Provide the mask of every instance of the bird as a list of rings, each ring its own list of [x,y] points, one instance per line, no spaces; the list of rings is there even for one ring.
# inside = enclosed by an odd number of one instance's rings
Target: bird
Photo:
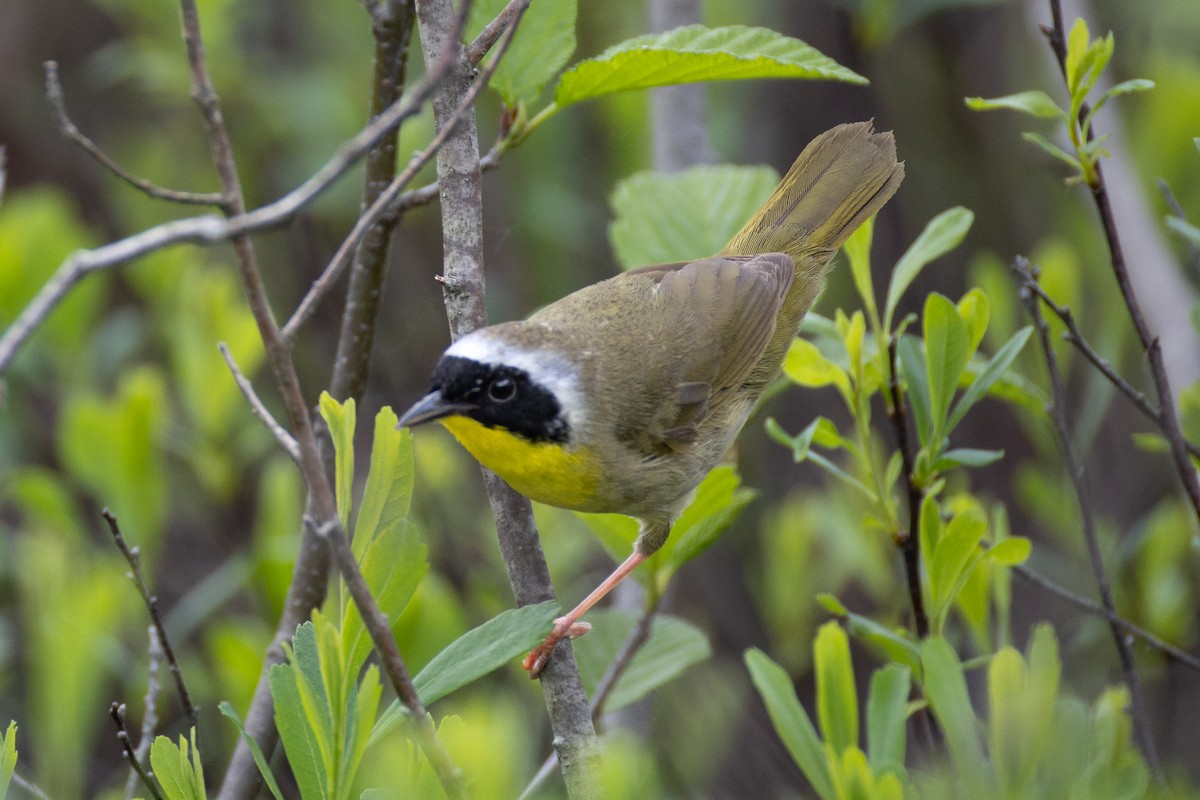
[[[583,512],[622,513],[640,521],[633,553],[571,612],[556,619],[551,633],[522,663],[536,678],[560,640],[581,635],[591,627],[579,618],[667,541],[672,525],[705,475],[724,458],[764,389],[776,379],[803,318],[819,292],[832,257],[855,229],[885,205],[905,176],[891,132],[875,132],[873,121],[841,124],[816,137],[803,150],[766,203],[716,255],[698,260],[645,266],[579,289],[524,319],[486,326],[460,337],[444,352],[433,371],[429,391],[397,420],[401,428],[438,421],[483,465],[534,501]]]

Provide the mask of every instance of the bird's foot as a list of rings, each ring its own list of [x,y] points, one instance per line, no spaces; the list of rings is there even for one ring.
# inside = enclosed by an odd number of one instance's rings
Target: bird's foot
[[[523,662],[523,666],[528,672],[531,679],[537,678],[560,640],[564,638],[573,639],[586,634],[592,627],[590,623],[576,620],[568,616],[556,618],[554,628],[541,645],[529,653]]]

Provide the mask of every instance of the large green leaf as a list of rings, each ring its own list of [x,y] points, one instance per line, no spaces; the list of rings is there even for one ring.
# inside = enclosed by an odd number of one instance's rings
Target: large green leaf
[[[892,662],[872,675],[867,704],[867,732],[869,760],[876,773],[889,772],[903,774],[906,748],[907,711],[910,688],[910,670]]]
[[[866,85],[867,80],[804,43],[768,29],[734,26],[711,29],[700,25],[679,28],[665,33],[637,37],[616,45],[595,58],[581,62],[562,75],[555,93],[555,103],[561,107],[614,92],[684,83],[770,78],[828,79]]]
[[[926,265],[958,246],[970,228],[974,218],[972,211],[962,207],[954,207],[940,214],[928,223],[918,238],[906,251],[896,265],[889,285],[885,305],[884,330],[891,333],[893,316],[901,296]]]
[[[790,678],[786,671],[758,649],[746,650],[744,659],[752,680],[767,709],[777,734],[821,800],[835,800],[838,796],[834,790],[824,747],[809,717],[797,698]]]
[[[660,686],[668,683],[689,667],[706,659],[712,654],[706,635],[683,619],[667,615],[658,615],[653,621],[648,639],[638,651],[621,676],[604,707],[607,712],[615,711],[641,699]],[[587,618],[593,625],[592,632],[572,643],[586,691],[591,695],[626,640],[640,616],[638,612],[604,609],[589,613]]]
[[[745,167],[722,165],[694,167],[674,174],[641,171],[618,182],[610,198],[614,219],[608,231],[615,255],[623,268],[704,258],[718,252],[763,205],[779,182],[778,172],[769,167]]]
[[[958,774],[966,790],[965,797],[990,797],[986,763],[976,727],[977,717],[971,705],[962,665],[957,654],[946,640],[938,636],[931,636],[921,643],[925,694],[945,734],[945,741]]]
[[[517,32],[489,84],[510,108],[535,100],[555,73],[564,66],[576,48],[576,22],[577,0],[538,0],[529,6],[522,18]],[[508,4],[507,0],[478,0],[472,4],[467,28],[470,38],[476,36],[485,25],[499,14]]]

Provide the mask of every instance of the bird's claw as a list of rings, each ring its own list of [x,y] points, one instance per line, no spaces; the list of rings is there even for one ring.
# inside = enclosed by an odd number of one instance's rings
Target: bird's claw
[[[590,623],[582,621],[574,621],[563,617],[555,620],[555,627],[542,644],[529,653],[524,660],[522,665],[524,669],[528,671],[530,679],[536,679],[552,654],[559,641],[564,638],[573,639],[586,634],[592,627]]]

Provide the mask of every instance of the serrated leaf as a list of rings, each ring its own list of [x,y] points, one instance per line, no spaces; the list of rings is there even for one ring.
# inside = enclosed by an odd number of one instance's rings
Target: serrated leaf
[[[639,172],[618,182],[609,200],[614,216],[609,232],[609,238],[618,261],[625,270],[645,265],[703,258],[720,251],[768,199],[781,179],[772,167],[696,166],[678,173]]]
[[[575,50],[577,0],[538,0],[529,6],[522,18],[518,29],[490,81],[489,87],[497,92],[509,108],[536,100],[550,79],[564,66]],[[504,10],[508,0],[478,0],[472,4],[467,30],[470,34],[468,40],[474,38],[484,26]]]
[[[355,524],[353,543],[354,555],[360,560],[372,540],[378,532],[394,525],[407,516],[411,501],[414,473],[411,430],[396,428],[397,417],[390,407],[383,407],[376,416],[370,464]]]
[[[1011,339],[1002,346],[967,388],[955,406],[946,425],[947,434],[957,426],[968,410],[982,398],[1004,376],[1032,333],[1032,326],[1026,326],[1015,333]]]
[[[821,800],[837,800],[837,795],[834,791],[824,748],[809,717],[796,697],[791,680],[786,671],[758,649],[746,650],[744,659],[754,685],[767,709],[777,734]]]
[[[995,98],[987,99],[979,97],[969,97],[965,99],[966,106],[974,110],[987,110],[1006,109],[1019,111],[1037,117],[1047,118],[1054,117],[1066,120],[1067,116],[1065,111],[1045,92],[1035,90],[1022,92]]]
[[[903,774],[906,748],[907,709],[911,678],[910,669],[896,664],[889,664],[873,673],[871,680],[867,705],[867,738],[869,762],[877,774],[885,772]]]
[[[866,79],[840,65],[811,46],[768,29],[734,26],[712,29],[694,24],[664,33],[636,37],[610,48],[596,58],[581,62],[562,75],[555,93],[555,103],[561,107],[614,92],[684,83],[773,78],[828,79],[866,85]]]
[[[963,207],[954,207],[940,214],[928,223],[917,239],[902,256],[895,266],[888,289],[885,306],[884,323],[885,331],[891,332],[894,313],[902,295],[924,267],[959,245],[972,225],[974,217],[973,212]]]
[[[682,619],[668,615],[659,615],[654,618],[648,639],[637,652],[621,676],[606,702],[605,711],[611,713],[640,700],[659,687],[673,680],[689,667],[710,657],[711,649],[707,637],[699,629]],[[593,623],[592,632],[572,643],[586,692],[591,696],[640,617],[638,612],[605,609],[588,613],[588,620]]]
[[[322,392],[319,401],[319,410],[328,427],[335,450],[335,475],[336,497],[339,520],[343,530],[349,531],[349,519],[353,505],[352,494],[354,478],[354,453],[353,442],[356,422],[355,415],[356,402],[353,397],[347,399],[344,404],[337,401],[327,392]]]
[[[816,678],[818,721],[826,745],[838,753],[858,746],[858,703],[852,662],[850,658],[849,643],[846,634],[836,622],[827,622],[819,629],[813,645],[814,670]]]
[[[240,717],[228,701],[221,701],[218,705],[219,710],[224,716],[232,721],[250,751],[261,776],[275,800],[283,800],[283,796],[277,781],[257,741],[247,733]]]

